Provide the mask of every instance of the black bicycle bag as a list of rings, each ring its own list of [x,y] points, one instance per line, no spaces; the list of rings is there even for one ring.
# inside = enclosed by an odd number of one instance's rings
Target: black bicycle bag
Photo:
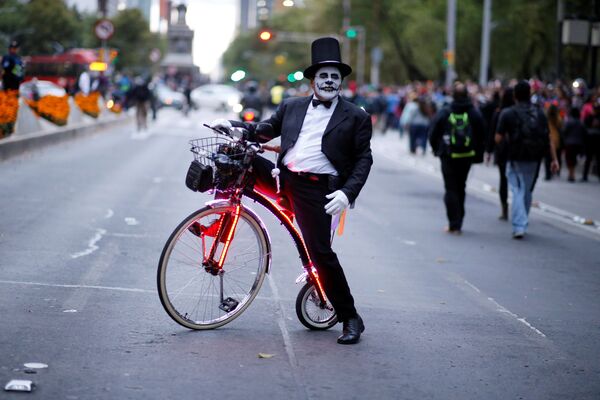
[[[190,190],[195,191],[204,192],[213,188],[214,187],[213,178],[213,168],[209,166],[203,164],[197,160],[192,161],[187,173],[186,178],[186,185]]]

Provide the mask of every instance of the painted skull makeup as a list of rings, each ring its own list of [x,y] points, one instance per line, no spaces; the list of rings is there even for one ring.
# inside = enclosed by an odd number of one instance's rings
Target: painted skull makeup
[[[320,100],[329,101],[335,98],[340,92],[342,77],[340,70],[336,67],[330,66],[326,66],[319,69],[315,74],[313,88],[316,95]]]

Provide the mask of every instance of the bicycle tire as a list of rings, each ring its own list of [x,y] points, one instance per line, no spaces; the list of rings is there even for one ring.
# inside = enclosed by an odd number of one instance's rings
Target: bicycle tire
[[[229,323],[243,313],[255,298],[264,280],[271,257],[268,238],[255,214],[242,205],[236,229],[223,266],[223,287],[229,300],[233,298],[233,302],[224,303],[219,292],[221,278],[206,271],[202,262],[205,252],[203,248],[200,252],[197,246],[205,241],[212,245],[214,237],[207,236],[203,237],[189,229],[196,223],[202,224],[218,220],[223,213],[232,211],[232,206],[207,206],[191,214],[179,224],[170,236],[163,249],[158,266],[157,281],[160,300],[167,314],[177,323],[187,328],[197,330],[214,329]],[[232,310],[221,309],[220,306],[229,307],[237,302]]]
[[[306,327],[312,330],[326,330],[332,327],[338,322],[337,315],[335,311],[328,301],[326,308],[323,308],[319,305],[320,301],[315,287],[312,283],[308,282],[301,288],[296,300],[296,314],[301,323]]]

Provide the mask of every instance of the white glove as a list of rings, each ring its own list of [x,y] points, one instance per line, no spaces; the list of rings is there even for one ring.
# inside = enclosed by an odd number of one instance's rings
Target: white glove
[[[337,190],[325,196],[328,199],[332,200],[325,205],[325,211],[330,215],[336,215],[342,212],[349,205],[349,201],[346,195],[341,190]]]
[[[232,127],[232,125],[230,121],[225,119],[220,118],[213,121],[209,124],[213,129],[223,130],[230,131]]]

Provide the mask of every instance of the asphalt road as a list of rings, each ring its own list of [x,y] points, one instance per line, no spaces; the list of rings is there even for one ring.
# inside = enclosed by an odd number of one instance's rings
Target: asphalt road
[[[264,217],[273,238],[273,267],[257,299],[241,317],[216,331],[190,331],[175,324],[162,309],[156,290],[156,269],[162,246],[177,224],[211,197],[189,191],[183,181],[191,158],[186,140],[200,135],[202,122],[210,122],[217,114],[199,110],[187,119],[174,111],[164,111],[146,134],[137,134],[131,124],[0,162],[0,318],[0,382],[3,386],[11,379],[31,379],[37,387],[31,394],[0,392],[2,399],[289,399],[599,399],[600,395],[600,236],[574,224],[535,211],[526,240],[511,240],[509,223],[497,221],[498,207],[494,196],[470,189],[463,236],[444,234],[443,183],[435,170],[396,151],[394,138],[377,136],[373,140],[375,163],[369,180],[347,220],[345,233],[334,243],[367,328],[358,346],[336,345],[341,325],[324,332],[307,331],[295,317],[294,304],[299,287],[293,282],[301,270],[296,252],[287,234],[270,215],[251,204]],[[557,191],[557,203],[568,209],[568,191]],[[48,368],[29,370],[23,365],[29,362],[46,363]],[[273,354],[273,358],[259,359],[258,353]]]

